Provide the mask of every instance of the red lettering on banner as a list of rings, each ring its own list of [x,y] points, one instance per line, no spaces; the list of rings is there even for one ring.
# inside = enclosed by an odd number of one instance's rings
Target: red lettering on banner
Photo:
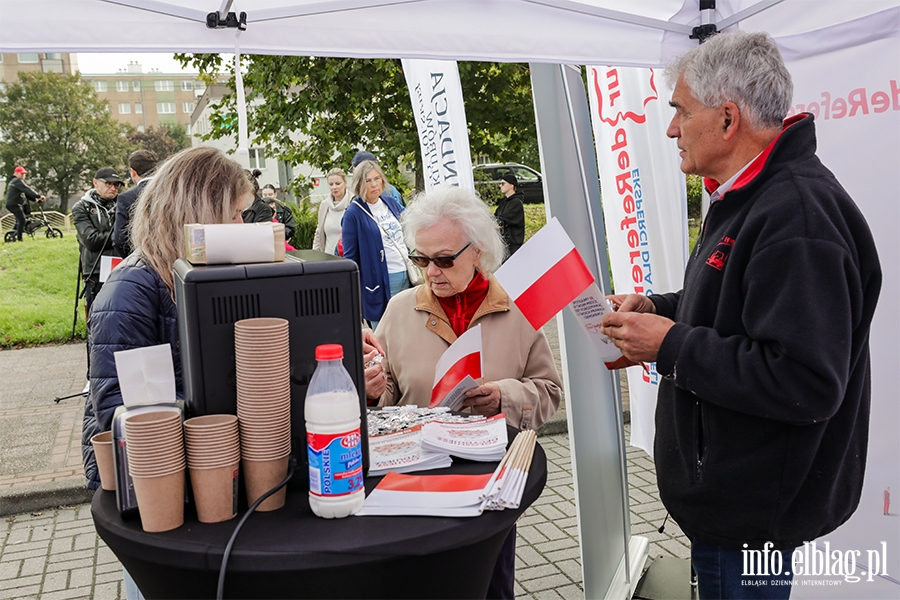
[[[623,199],[623,209],[626,213],[630,213],[635,212],[635,207],[636,209],[635,202],[633,196],[629,195]]]
[[[851,90],[844,96],[837,95],[833,97],[831,92],[823,91],[820,95],[821,100],[807,103],[799,103],[790,107],[787,117],[803,112],[809,112],[817,119],[840,119],[870,114],[870,106],[873,113],[882,113],[889,110],[900,111],[900,87],[897,80],[889,80],[889,92],[883,89],[870,92],[866,87],[859,87]]]
[[[627,192],[632,194],[633,190],[630,183],[629,184],[630,173],[626,171],[616,176],[616,187],[617,191],[620,195],[624,195]]]

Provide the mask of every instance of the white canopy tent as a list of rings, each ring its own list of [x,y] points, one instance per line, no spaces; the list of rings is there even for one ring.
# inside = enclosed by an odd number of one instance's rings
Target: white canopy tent
[[[693,28],[704,23],[770,33],[778,43],[795,79],[795,109],[819,112],[819,153],[860,205],[877,237],[885,282],[873,330],[873,401],[868,475],[861,508],[848,524],[858,535],[837,535],[834,543],[865,552],[887,539],[890,574],[900,573],[900,531],[895,523],[871,518],[870,504],[887,485],[900,490],[897,391],[900,386],[897,341],[900,337],[900,264],[895,247],[900,219],[900,88],[900,0],[718,0],[713,10],[699,10],[700,0],[311,0],[28,0],[0,0],[0,52],[235,52],[262,54],[476,60],[531,63],[548,210],[558,216],[596,275],[606,274],[605,245],[586,102],[578,71],[555,65],[586,64],[657,67],[698,42],[689,38]],[[629,596],[647,551],[630,536],[621,423],[613,377],[590,361],[592,353],[563,317],[561,333],[578,505],[586,598]],[[246,11],[246,30],[206,28],[208,14]],[[896,579],[885,587],[854,588],[854,597],[896,597]],[[847,596],[846,586],[832,591]],[[820,598],[826,588],[814,588]]]

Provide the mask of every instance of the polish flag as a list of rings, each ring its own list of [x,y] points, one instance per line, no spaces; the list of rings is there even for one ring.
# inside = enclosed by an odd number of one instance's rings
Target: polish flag
[[[479,324],[466,331],[453,342],[440,358],[436,366],[430,406],[438,406],[446,395],[452,391],[466,376],[470,376],[477,381],[482,378],[482,338],[481,325]]]
[[[106,281],[114,268],[125,259],[124,258],[103,255],[101,257],[101,261],[99,277],[99,281],[102,283]]]
[[[590,286],[596,280],[558,220],[554,217],[495,272],[495,277],[534,328],[538,330]]]

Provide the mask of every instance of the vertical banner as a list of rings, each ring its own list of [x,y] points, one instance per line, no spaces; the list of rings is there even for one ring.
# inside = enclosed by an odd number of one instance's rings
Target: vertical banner
[[[794,100],[789,115],[808,111],[816,117],[817,154],[861,209],[874,236],[884,277],[870,335],[872,393],[867,461],[860,505],[846,523],[832,533],[799,548],[792,598],[900,598],[900,404],[897,400],[900,383],[898,336],[900,329],[900,257],[896,249],[900,207],[897,197],[900,183],[900,55],[897,36],[809,58],[786,61],[794,82]],[[822,559],[831,560],[827,569]]]
[[[587,66],[587,77],[610,264],[616,294],[640,293],[645,294],[675,291],[681,289],[687,257],[686,189],[675,142],[667,139],[665,132],[673,114],[665,88],[661,93],[657,70],[643,68]],[[647,371],[638,366],[627,369],[631,420],[631,443],[652,455],[656,400],[660,377],[654,362]]]
[[[474,186],[465,112],[458,69],[455,61],[402,59],[402,66],[407,83],[418,132],[423,163],[425,190],[430,191],[434,186],[444,183],[450,183],[474,192]]]

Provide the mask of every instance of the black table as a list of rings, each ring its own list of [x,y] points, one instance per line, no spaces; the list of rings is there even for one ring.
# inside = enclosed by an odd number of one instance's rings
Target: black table
[[[480,517],[460,518],[410,516],[370,516],[328,520],[315,517],[309,509],[307,494],[289,491],[283,509],[251,515],[238,536],[229,559],[225,585],[225,598],[484,598],[500,548],[519,516],[541,493],[546,482],[546,456],[537,444],[520,509],[484,512]],[[184,526],[165,533],[144,533],[138,520],[122,520],[116,505],[115,492],[96,491],[91,510],[97,532],[129,572],[147,598],[214,598],[223,551],[240,517],[224,523],[200,524],[191,506],[186,507]],[[424,473],[490,473],[497,464],[455,460],[449,468]],[[367,495],[381,478],[368,477],[365,482]],[[510,427],[510,441],[516,432]]]

